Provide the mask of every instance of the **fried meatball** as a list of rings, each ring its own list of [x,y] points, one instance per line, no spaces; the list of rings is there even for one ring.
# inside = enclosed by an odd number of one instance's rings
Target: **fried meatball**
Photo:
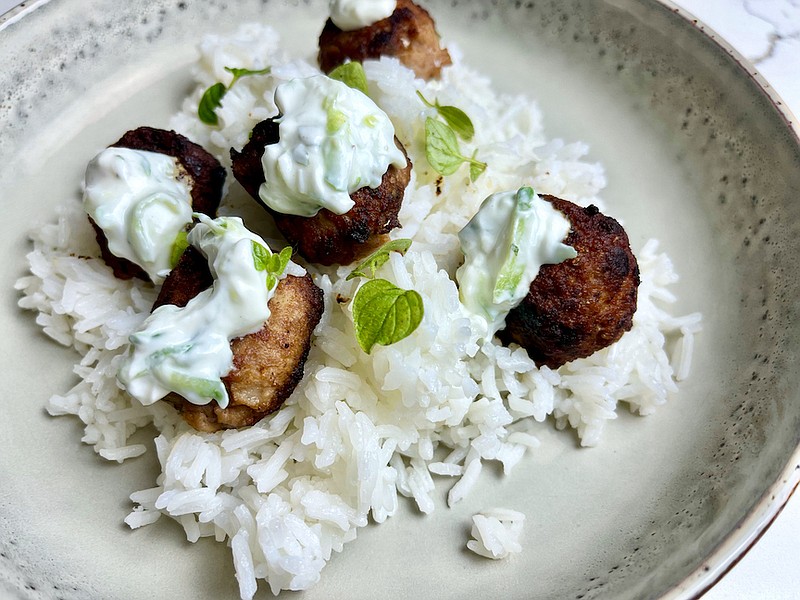
[[[321,209],[314,217],[305,217],[280,213],[265,206],[274,218],[277,228],[302,257],[311,262],[325,265],[348,264],[369,254],[388,240],[388,233],[400,225],[398,215],[410,176],[412,166],[401,143],[395,137],[395,142],[406,158],[406,166],[403,170],[390,165],[378,188],[363,187],[350,195],[355,205],[346,214],[338,215],[326,209]],[[249,194],[262,205],[258,192],[260,186],[265,180],[261,160],[266,145],[277,143],[279,139],[279,126],[272,118],[256,125],[248,142],[240,152],[231,149],[233,174]]]
[[[392,56],[398,58],[402,64],[412,69],[418,77],[428,80],[439,76],[442,67],[451,64],[451,58],[447,50],[440,47],[440,42],[433,20],[427,11],[410,0],[398,0],[396,8],[392,15],[369,26],[351,31],[342,31],[329,18],[320,34],[318,61],[322,70],[327,73],[348,60],[362,62],[366,59],[376,59],[382,56]]]
[[[600,213],[596,206],[582,208],[570,202],[550,196],[543,196],[571,222],[571,230],[564,242],[577,250],[577,257],[554,265],[543,265],[524,300],[507,315],[505,329],[497,333],[504,345],[514,342],[525,348],[537,365],[556,368],[570,361],[587,356],[617,341],[632,325],[632,318],[636,308],[639,273],[637,262],[630,249],[627,234],[617,221]]]
[[[147,127],[141,127],[126,133],[110,147],[118,147],[164,154],[176,158],[179,169],[179,179],[183,180],[189,189],[193,210],[214,217],[220,202],[226,174],[225,170],[213,156],[201,147],[176,132]],[[103,260],[113,269],[115,277],[123,279],[139,278],[149,282],[148,274],[140,267],[127,259],[115,256],[109,251],[107,239],[102,230],[89,218],[96,235]]]
[[[310,348],[312,332],[320,320],[323,309],[322,292],[307,275],[299,277],[289,275],[280,281],[269,304],[271,315],[262,329],[257,332],[234,339],[231,343],[233,355],[233,370],[222,379],[229,396],[229,405],[223,409],[214,401],[206,405],[194,405],[175,393],[169,394],[165,399],[178,409],[184,419],[195,429],[208,432],[251,425],[278,409],[293,391],[302,378],[305,362]],[[166,304],[184,306],[196,295],[211,286],[213,280],[203,254],[189,246],[165,282],[153,308]]]

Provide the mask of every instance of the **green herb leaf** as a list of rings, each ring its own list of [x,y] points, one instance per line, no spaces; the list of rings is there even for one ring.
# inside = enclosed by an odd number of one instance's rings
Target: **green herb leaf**
[[[170,257],[170,264],[173,269],[177,265],[183,253],[189,245],[187,232],[181,230],[178,234],[173,244]]]
[[[384,263],[388,261],[390,253],[394,251],[404,255],[411,245],[413,240],[407,239],[397,239],[386,243],[371,254],[365,259],[347,276],[346,280],[350,280],[356,277],[374,278],[377,271]]]
[[[206,90],[201,98],[198,108],[198,116],[202,122],[211,125],[217,125],[219,121],[218,117],[215,111],[221,105],[221,101],[228,89],[221,83],[215,83]]]
[[[268,289],[272,289],[277,283],[277,278],[282,274],[283,274],[291,258],[293,252],[292,247],[288,246],[283,248],[280,253],[272,255],[267,284]]]
[[[434,103],[430,103],[422,94],[421,92],[417,91],[418,96],[426,106],[436,109],[439,114],[456,134],[464,140],[469,142],[474,136],[474,126],[471,120],[464,111],[454,106],[448,105],[443,106],[439,104],[438,99]]]
[[[233,75],[233,79],[231,83],[227,89],[230,89],[240,78],[245,76],[262,75],[269,74],[271,71],[271,67],[267,67],[263,69],[257,70],[253,70],[244,68],[240,68],[224,67],[225,70],[229,72]]]
[[[474,135],[474,127],[469,117],[459,108],[452,106],[436,106],[440,115],[454,131],[457,135],[466,141],[470,141]]]
[[[413,332],[420,324],[424,314],[424,309],[421,296],[415,290],[404,290],[383,279],[372,279],[360,287],[353,301],[353,313],[357,342],[368,355],[376,343],[386,346],[402,340]]]
[[[225,67],[223,68],[232,74],[233,78],[229,86],[226,87],[223,83],[219,82],[212,85],[205,91],[198,106],[198,116],[203,123],[214,126],[218,125],[219,120],[215,111],[221,104],[223,98],[227,92],[240,78],[246,76],[268,74],[271,70],[270,66],[259,70],[253,70],[241,68]]]
[[[459,145],[455,134],[449,126],[428,116],[425,123],[426,141],[426,158],[433,169],[442,175],[449,175],[455,172],[466,159],[461,154]]]
[[[254,266],[257,271],[267,271],[266,287],[269,290],[273,289],[278,283],[278,279],[283,273],[292,255],[292,247],[286,246],[279,254],[272,253],[270,249],[261,244],[255,240],[251,240]]]
[[[264,271],[268,269],[269,260],[272,255],[271,251],[263,245],[254,240],[251,240],[252,252],[254,266],[257,271]]]
[[[470,164],[470,181],[475,182],[478,178],[487,168],[487,163],[476,160],[477,150],[476,148],[469,160]]]
[[[329,77],[345,84],[352,88],[360,91],[368,96],[368,84],[364,69],[361,63],[353,61],[341,65],[337,67],[328,74]]]

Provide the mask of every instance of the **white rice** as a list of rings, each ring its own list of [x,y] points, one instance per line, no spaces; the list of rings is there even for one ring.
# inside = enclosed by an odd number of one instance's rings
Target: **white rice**
[[[392,236],[413,238],[414,244],[405,256],[393,254],[379,275],[422,295],[426,312],[421,326],[407,339],[366,356],[355,342],[350,304],[335,299],[352,298],[360,282],[344,280],[349,268],[310,270],[325,295],[325,308],[300,385],[282,409],[250,428],[208,434],[192,431],[166,402],[143,407],[119,388],[115,376],[130,333],[146,318],[157,291],[149,283],[117,281],[103,262],[77,198],[65,199],[56,222],[32,233],[31,275],[18,281],[22,306],[38,312],[37,321],[55,341],[75,348],[83,358],[74,368],[82,381],[66,394],[52,397],[47,407],[52,415],[76,414],[86,425],[83,440],[108,460],[121,462],[145,452],[145,446],[127,443],[134,431],[151,423],[161,432],[154,442],[162,470],[153,488],[130,494],[135,507],[124,521],[132,528],[149,525],[165,514],[182,524],[190,541],[209,536],[230,545],[242,598],[252,598],[260,578],[274,591],[307,589],[317,581],[326,562],[372,518],[378,524],[396,512],[401,496],[412,499],[423,513],[434,511],[434,477],[448,478],[453,483],[448,496],[450,506],[464,498],[479,478],[484,460],[499,461],[506,473],[538,446],[537,427],[574,428],[584,446],[596,445],[621,401],[641,415],[653,413],[689,374],[693,336],[700,328],[700,316],[673,317],[664,307],[675,299],[666,287],[678,280],[668,259],[652,240],[638,254],[642,280],[633,329],[614,346],[555,370],[536,367],[523,349],[479,341],[461,307],[451,275],[460,258],[456,235],[489,193],[531,185],[539,192],[605,208],[597,194],[606,183],[602,167],[585,161],[586,145],[544,139],[539,111],[530,99],[494,93],[487,79],[465,67],[452,47],[456,65],[445,69],[441,81],[423,82],[391,58],[365,64],[371,97],[389,113],[415,167],[400,217],[404,227]],[[229,38],[211,36],[203,41],[195,74],[199,85],[171,125],[228,162],[229,147],[242,148],[254,123],[275,114],[272,93],[278,82],[316,72],[315,67],[281,53],[275,30],[249,24]],[[476,125],[475,141],[462,149],[467,156],[474,147],[490,167],[475,185],[469,182],[466,168],[440,181],[424,158],[423,117],[433,114],[415,96],[418,89],[428,98],[465,109]],[[495,558],[518,550],[523,515],[495,511],[476,517],[472,550]],[[195,108],[203,89],[217,81],[230,81],[224,65],[257,69],[271,64],[273,75],[243,78],[228,93],[219,112],[221,127],[213,130],[198,121]]]
[[[496,508],[473,515],[472,539],[468,541],[467,548],[481,556],[496,560],[505,558],[512,554],[522,552],[521,538],[525,517],[522,513],[508,509]]]

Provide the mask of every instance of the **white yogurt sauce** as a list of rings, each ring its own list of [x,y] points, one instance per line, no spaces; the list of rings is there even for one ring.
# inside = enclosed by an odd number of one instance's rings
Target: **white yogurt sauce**
[[[478,212],[458,235],[466,261],[456,272],[461,302],[468,312],[484,320],[486,324],[488,339],[503,327],[508,312],[523,300],[543,264],[556,264],[577,256],[577,251],[562,242],[570,230],[570,222],[548,202],[542,199],[529,187],[524,187],[515,192],[503,192],[490,195],[482,204]]]
[[[369,26],[376,22],[389,17],[396,9],[397,0],[330,0],[330,18],[337,27],[343,31],[350,31]]]
[[[404,169],[406,158],[394,142],[394,127],[386,114],[365,94],[323,75],[308,78],[296,79],[280,85],[275,91],[275,102],[281,114],[278,120],[280,141],[266,147],[262,159],[265,181],[259,189],[259,197],[270,208],[280,213],[312,217],[323,207],[337,214],[344,214],[355,205],[349,195],[362,187],[377,188],[390,164]]]
[[[127,259],[141,267],[154,283],[161,283],[171,269],[172,248],[178,235],[192,220],[190,189],[178,177],[177,159],[164,154],[123,148],[111,147],[98,154],[88,165],[85,176],[84,209],[105,234],[109,249],[115,256]]]
[[[117,377],[129,393],[143,404],[150,405],[173,391],[194,404],[203,405],[215,399],[223,409],[228,405],[229,399],[221,378],[230,372],[234,363],[229,341],[235,338],[259,331],[271,315],[267,304],[274,294],[277,282],[288,274],[303,275],[305,271],[290,261],[283,273],[273,273],[277,278],[271,288],[267,287],[267,271],[257,267],[256,243],[270,254],[263,239],[246,229],[239,217],[220,217],[213,220],[203,214],[194,214],[200,221],[189,234],[188,241],[207,257],[214,282],[212,287],[200,293],[182,308],[172,305],[159,306],[145,321],[139,331],[130,336],[130,349]]]

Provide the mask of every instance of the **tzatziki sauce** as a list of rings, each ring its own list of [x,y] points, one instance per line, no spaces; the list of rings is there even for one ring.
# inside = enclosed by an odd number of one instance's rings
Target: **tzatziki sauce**
[[[523,300],[543,264],[556,264],[577,256],[577,252],[563,242],[570,230],[570,222],[548,202],[539,197],[530,187],[522,187],[518,191],[499,192],[486,198],[477,213],[458,234],[465,261],[456,273],[461,302],[468,312],[486,322],[487,339],[504,327],[507,314]]]
[[[172,248],[178,236],[192,220],[191,196],[188,186],[178,178],[179,169],[177,159],[164,154],[118,147],[110,147],[99,153],[86,168],[83,208],[105,235],[109,251],[117,257],[124,258],[140,266],[155,284],[161,283],[171,269]]]
[[[341,31],[351,31],[369,26],[392,15],[396,8],[397,0],[330,0],[330,19]]]
[[[305,275],[305,270],[290,261],[282,273],[274,273],[273,285],[268,287],[268,271],[259,267],[259,256],[272,255],[263,239],[246,229],[239,217],[221,217],[212,220],[205,215],[194,213],[200,221],[188,235],[188,242],[206,256],[214,281],[212,287],[196,295],[183,309],[173,305],[161,305],[146,319],[140,329],[130,336],[130,349],[118,373],[118,379],[129,393],[145,405],[150,405],[173,391],[193,404],[204,405],[214,400],[224,409],[229,403],[228,394],[221,379],[231,371],[234,359],[229,343],[235,338],[259,331],[271,315],[268,304],[275,292],[277,282],[288,274]]]
[[[280,213],[310,217],[316,215],[323,207],[338,215],[347,212],[355,205],[349,194],[363,187],[377,188],[390,165],[403,169],[406,165],[405,156],[394,142],[394,128],[388,117],[368,96],[340,82],[324,76],[315,76],[288,81],[278,86],[275,92],[275,102],[280,112],[276,121],[279,125],[279,143],[266,145],[262,160],[265,181],[259,189],[259,197],[270,208]]]

